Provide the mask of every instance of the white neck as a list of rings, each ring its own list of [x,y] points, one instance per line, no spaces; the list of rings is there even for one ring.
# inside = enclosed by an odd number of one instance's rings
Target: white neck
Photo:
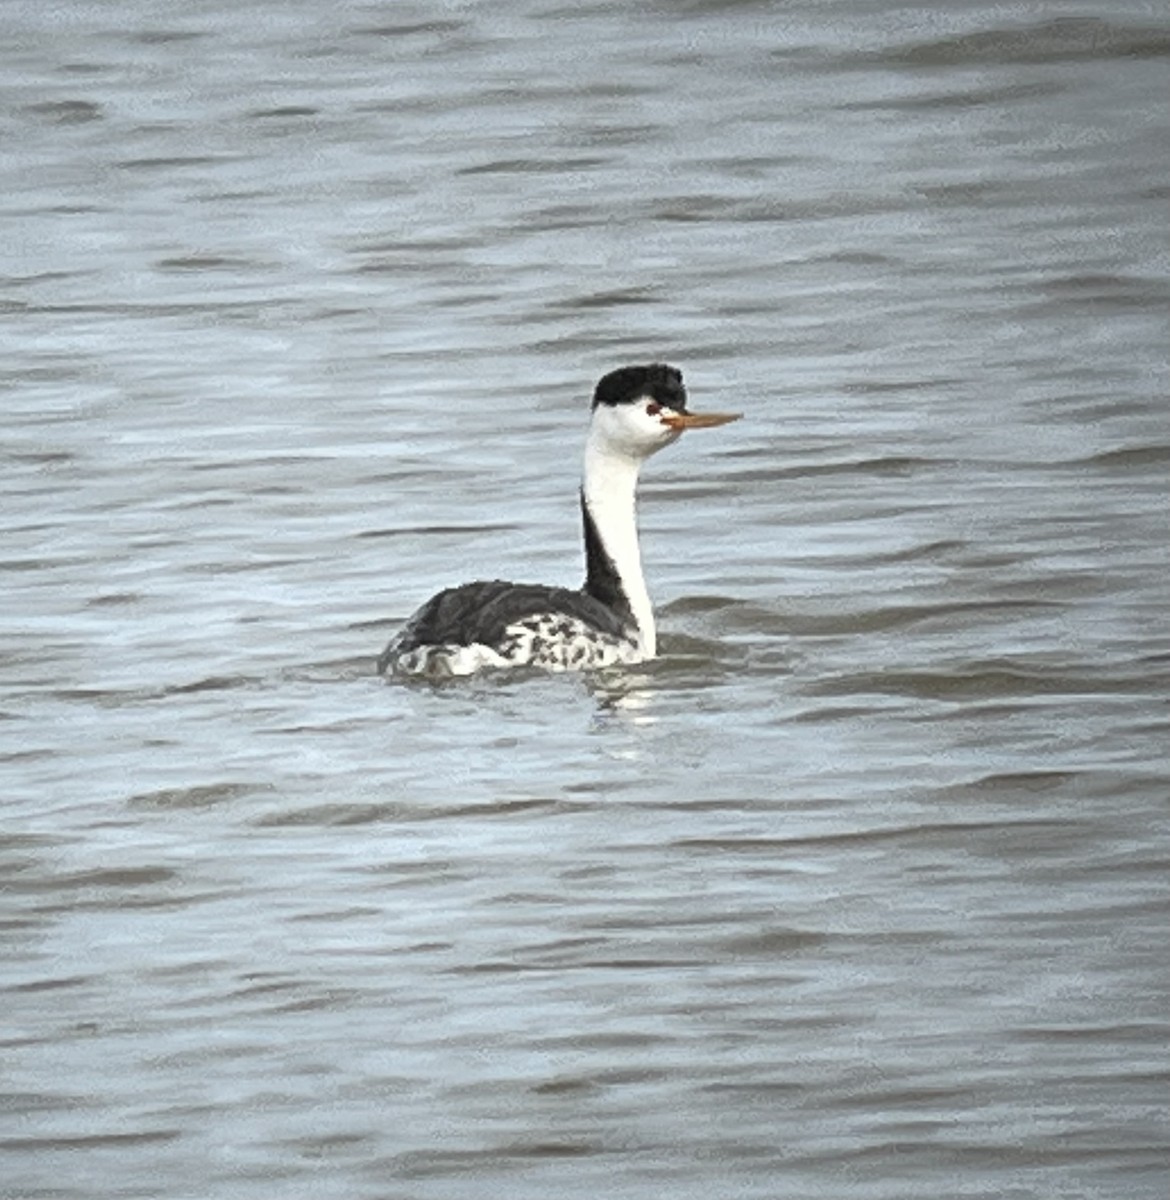
[[[653,611],[642,569],[636,520],[636,487],[642,458],[624,452],[594,427],[586,443],[583,488],[585,502],[605,551],[617,572],[637,627],[643,655],[650,659],[656,655],[656,628]]]

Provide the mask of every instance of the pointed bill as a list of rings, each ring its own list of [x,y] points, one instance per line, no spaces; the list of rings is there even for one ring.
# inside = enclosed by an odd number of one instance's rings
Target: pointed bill
[[[661,417],[662,423],[675,430],[680,430],[717,427],[732,422],[741,418],[743,414],[739,413],[716,413],[679,412],[665,414]]]

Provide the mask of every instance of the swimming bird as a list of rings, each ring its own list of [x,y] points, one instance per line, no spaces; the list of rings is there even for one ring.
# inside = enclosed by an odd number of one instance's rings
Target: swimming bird
[[[681,371],[666,363],[625,366],[602,376],[594,391],[580,494],[587,576],[580,589],[491,580],[468,583],[441,591],[420,606],[378,659],[378,673],[432,678],[472,674],[482,669],[530,666],[556,671],[594,669],[654,659],[657,647],[655,618],[642,571],[636,519],[636,487],[641,466],[649,457],[677,440],[685,430],[719,426],[738,419],[743,414],[690,412]]]

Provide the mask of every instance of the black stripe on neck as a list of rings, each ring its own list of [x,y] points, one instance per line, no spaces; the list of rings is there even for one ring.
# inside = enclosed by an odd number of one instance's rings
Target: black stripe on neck
[[[582,491],[580,496],[586,556],[587,576],[583,591],[616,612],[625,622],[632,622],[633,614],[618,573],[602,541]]]

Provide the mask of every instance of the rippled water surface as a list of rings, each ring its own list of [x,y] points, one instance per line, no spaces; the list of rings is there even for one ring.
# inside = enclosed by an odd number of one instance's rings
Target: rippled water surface
[[[574,1197],[1163,1200],[1170,1183],[1167,967],[1170,747],[1167,69],[1170,23],[1156,3],[928,3],[358,4],[12,0],[0,15],[0,305],[4,334],[0,493],[0,940],[0,1194],[7,1200]],[[647,467],[641,523],[665,655],[625,676],[488,678],[435,688],[383,684],[372,662],[396,624],[437,587],[480,575],[577,582],[576,472],[592,381],[614,365],[663,357],[684,367],[696,406],[744,409],[742,423],[686,438]]]

